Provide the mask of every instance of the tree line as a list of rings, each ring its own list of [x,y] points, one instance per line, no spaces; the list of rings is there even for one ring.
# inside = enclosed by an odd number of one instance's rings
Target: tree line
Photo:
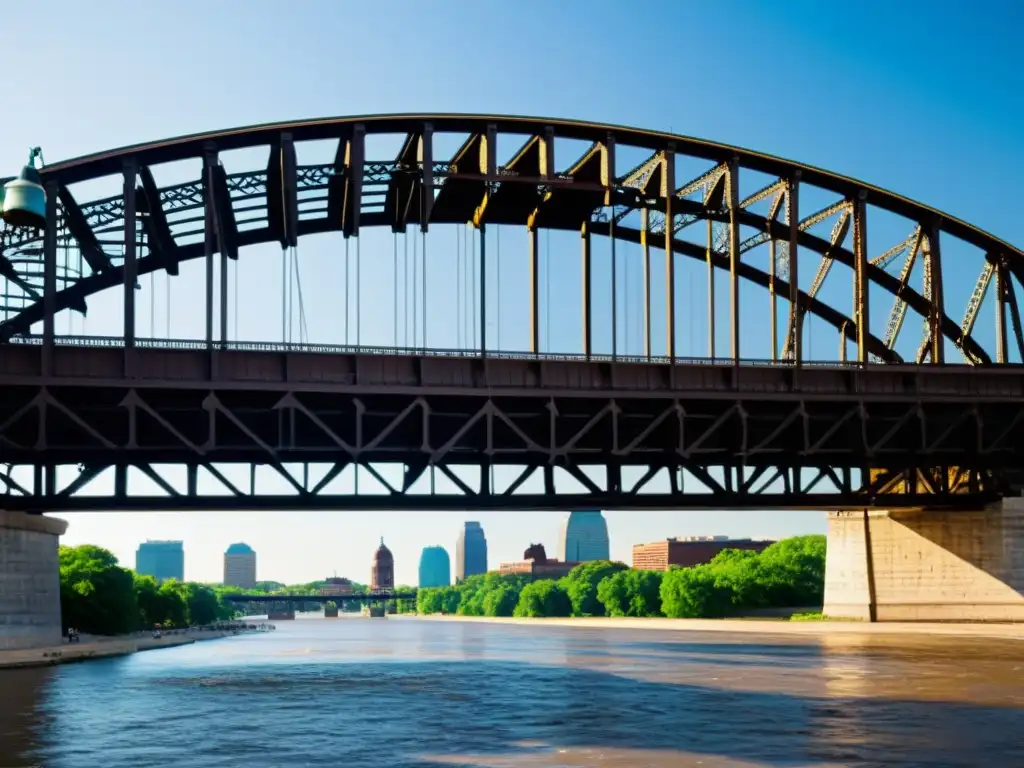
[[[258,582],[254,588],[244,589],[228,585],[169,580],[159,584],[155,578],[120,566],[116,557],[106,549],[92,545],[60,546],[59,553],[61,609],[63,627],[98,635],[117,635],[156,627],[177,628],[205,625],[238,617],[239,607],[223,598],[230,594],[273,595],[317,595],[326,582],[320,581],[290,586],[275,582]],[[366,593],[367,585],[352,583],[353,593]]]
[[[726,548],[708,563],[685,568],[673,567],[668,572],[635,570],[619,562],[597,561],[582,563],[561,579],[531,580],[528,576],[491,573],[469,577],[455,586],[419,589],[415,606],[420,614],[444,613],[471,616],[559,617],[586,616],[696,618],[718,618],[758,609],[813,606],[823,603],[826,539],[822,534],[789,538],[772,544],[760,553]]]
[[[59,553],[61,609],[63,627],[98,635],[114,635],[152,628],[156,625],[171,628],[204,625],[235,617],[234,607],[222,600],[216,589],[197,583],[172,580],[161,583],[151,576],[142,575],[120,566],[116,557],[106,549],[92,545],[83,545],[74,547],[60,546]]]

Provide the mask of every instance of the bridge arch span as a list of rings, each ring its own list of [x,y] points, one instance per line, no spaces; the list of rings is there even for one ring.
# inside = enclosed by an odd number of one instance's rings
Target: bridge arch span
[[[222,130],[109,150],[47,166],[41,176],[50,193],[53,239],[25,230],[0,229],[0,275],[11,281],[19,295],[4,298],[0,341],[13,341],[41,321],[52,335],[52,316],[65,308],[84,312],[89,296],[160,269],[175,274],[181,262],[206,256],[211,247],[236,259],[240,248],[272,240],[293,245],[301,235],[334,231],[356,237],[362,227],[386,226],[396,231],[442,223],[505,224],[610,235],[707,262],[712,269],[768,289],[787,306],[785,318],[772,317],[773,350],[756,358],[801,358],[799,327],[805,314],[817,316],[855,344],[859,361],[904,362],[894,348],[907,308],[927,319],[930,329],[913,362],[944,362],[942,349],[948,339],[972,365],[1006,361],[1010,324],[1024,358],[1024,340],[1011,277],[1024,282],[1024,251],[961,220],[878,187],[811,166],[720,143],[635,128],[560,119],[490,115],[406,114],[313,119]],[[982,250],[986,263],[963,319],[951,318],[943,301],[940,236],[949,235]],[[907,218],[912,234],[880,255],[866,253],[867,205]],[[851,268],[857,300],[851,317],[821,301],[817,294],[833,263]],[[47,255],[63,237],[75,243],[89,268],[87,275],[47,279]],[[204,179],[160,188],[153,179],[153,165],[205,157]],[[991,283],[997,286],[997,348],[988,350],[972,334],[978,307]],[[271,148],[266,168],[228,175],[216,160],[219,152],[262,146]],[[98,200],[76,201],[70,185],[115,174],[125,174],[125,195]],[[261,226],[238,232],[237,189],[244,175],[263,200]],[[872,284],[894,297],[887,329],[857,328],[860,313],[871,316],[866,300]],[[295,143],[329,139],[339,142],[334,163],[300,167],[295,160]],[[806,258],[789,259],[789,252],[814,254],[819,260],[812,285],[791,293],[790,270]],[[397,158],[366,158],[366,136],[406,134]],[[799,190],[806,185],[838,197],[833,203],[805,216],[799,209]],[[181,243],[180,222],[198,220],[216,230],[211,243]],[[446,132],[469,135],[452,158],[434,157],[433,138]],[[557,138],[590,142],[590,149],[567,165],[554,151]],[[528,137],[505,165],[497,165],[496,142],[503,133]],[[648,151],[647,159],[623,173],[614,157],[626,147]],[[747,169],[775,180],[741,198],[738,187]],[[675,168],[680,158],[705,162],[708,168],[694,178],[681,178]],[[921,291],[910,286],[909,273],[918,257],[928,266]],[[745,255],[762,245],[771,250],[769,270],[752,264]],[[319,192],[322,202],[298,215],[298,193]],[[686,238],[698,221],[708,223],[709,242],[702,244]],[[367,204],[370,187],[385,190],[383,212]],[[120,254],[97,236],[124,233]],[[178,212],[195,216],[170,222],[166,214],[172,196]],[[833,220],[831,237],[818,236],[810,229]],[[629,225],[631,215],[640,212],[647,229]],[[767,214],[755,213],[754,206],[768,201]],[[757,233],[742,240],[741,226]],[[738,327],[738,308],[729,320]],[[141,229],[133,220],[144,213]],[[136,213],[126,225],[126,211]]]

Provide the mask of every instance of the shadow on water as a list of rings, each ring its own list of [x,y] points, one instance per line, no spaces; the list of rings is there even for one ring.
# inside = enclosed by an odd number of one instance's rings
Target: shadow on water
[[[9,765],[24,765],[16,761],[19,756],[31,754],[35,749],[38,734],[47,732],[52,722],[52,718],[42,705],[48,684],[55,670],[48,669],[24,669],[0,670],[0,768],[5,768]]]
[[[815,696],[728,690],[708,685],[639,681],[623,674],[572,666],[477,660],[484,635],[469,633],[470,649],[465,660],[329,663],[192,668],[133,665],[131,659],[104,661],[58,670],[63,680],[52,680],[52,669],[5,673],[0,678],[0,757],[3,766],[134,766],[173,762],[176,768],[246,765],[366,766],[493,765],[488,758],[502,755],[513,766],[540,754],[580,748],[687,754],[776,766],[828,764],[906,766],[1024,765],[1024,709],[960,703],[835,696],[823,678]]]

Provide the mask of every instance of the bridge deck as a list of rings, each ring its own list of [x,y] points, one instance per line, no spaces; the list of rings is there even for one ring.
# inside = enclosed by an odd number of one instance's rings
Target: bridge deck
[[[571,503],[614,507],[687,506],[848,508],[869,505],[972,505],[997,497],[991,473],[1018,469],[1024,461],[1024,368],[1014,367],[724,365],[695,361],[581,359],[573,356],[418,354],[391,350],[275,349],[273,344],[234,344],[212,351],[195,342],[148,343],[130,350],[100,341],[91,346],[15,344],[3,349],[0,437],[5,462],[36,469],[32,486],[2,501],[8,508],[98,508],[74,493],[98,471],[115,468],[115,503],[154,509],[192,504],[206,508],[396,508],[406,503],[433,508],[508,506],[557,509],[567,503],[553,476],[556,467],[581,487]],[[249,493],[218,475],[235,499],[202,498],[194,479],[197,468],[231,463],[272,467],[298,494],[259,498],[252,476]],[[350,465],[364,467],[392,491],[383,497],[321,496],[327,481],[296,480],[284,464],[331,463],[330,479]],[[125,472],[137,466],[172,497],[128,501]],[[154,466],[174,464],[189,469],[188,489],[175,492]],[[78,464],[82,477],[59,492],[48,468]],[[502,465],[522,474],[499,493],[487,470]],[[374,463],[401,466],[402,479],[391,485],[369,467]],[[405,495],[425,474],[430,477],[430,501]],[[928,478],[907,479],[902,491],[891,484],[899,473],[927,471]],[[697,496],[684,501],[685,473],[701,488]],[[456,493],[434,493],[434,471]],[[517,496],[534,469],[538,490]],[[457,474],[459,466],[480,473],[473,481]],[[811,491],[824,478],[833,490]],[[660,472],[662,488],[645,487]]]
[[[462,351],[367,348],[234,341],[210,349],[201,341],[139,340],[138,347],[127,351],[119,338],[61,338],[50,361],[37,336],[3,348],[0,385],[125,386],[168,389],[287,390],[330,393],[376,392],[463,395],[477,390],[496,395],[603,397],[733,399],[738,397],[791,401],[834,399],[883,402],[1019,402],[1024,396],[1024,366],[882,365],[791,363],[752,360],[739,363],[703,359],[623,357],[489,352],[485,358]]]

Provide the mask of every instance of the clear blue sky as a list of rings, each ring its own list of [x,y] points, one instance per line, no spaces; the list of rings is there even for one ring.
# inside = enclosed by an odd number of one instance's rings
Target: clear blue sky
[[[51,162],[97,150],[198,131],[295,118],[382,112],[484,112],[557,116],[635,125],[733,143],[849,174],[950,212],[1019,245],[1024,242],[1020,204],[1024,76],[1019,53],[1024,6],[1010,0],[984,3],[864,2],[853,9],[814,2],[649,2],[640,6],[594,0],[417,3],[413,2],[177,2],[173,5],[108,1],[90,5],[68,2],[6,3],[0,21],[0,43],[5,69],[0,171],[17,172],[28,146],[40,144]],[[224,547],[243,539],[259,552],[259,577],[298,582],[337,573],[365,580],[372,551],[381,534],[395,553],[398,580],[412,583],[423,544],[453,546],[461,520],[480,518],[489,536],[491,565],[518,556],[532,540],[554,549],[562,513],[396,513],[73,515],[67,543],[101,543],[131,565],[138,542],[148,537],[185,539],[187,578],[218,580]],[[628,560],[631,544],[677,534],[785,535],[825,529],[820,513],[663,513],[609,513],[613,556]],[[239,337],[280,336],[280,256],[274,247],[245,252],[240,269]],[[308,323],[313,339],[338,340],[340,236],[300,243]],[[364,237],[363,340],[391,341],[390,234]],[[957,319],[978,273],[977,255],[946,248],[946,299]],[[174,335],[199,335],[201,323],[187,305],[201,285],[198,265],[190,265],[171,287]],[[510,292],[501,314],[502,347],[524,346],[522,272],[515,265],[502,267]],[[119,333],[119,294],[93,298],[87,322],[71,319],[75,332]],[[545,322],[554,349],[577,345],[578,299],[568,297]],[[139,298],[140,334],[163,330],[165,284],[157,277],[153,292],[146,281]],[[452,303],[430,303],[430,342],[452,346],[457,337]],[[579,260],[572,236],[550,247],[569,251],[551,275],[560,302]],[[692,319],[679,334],[683,353],[703,349],[700,302],[689,287]],[[905,226],[879,220],[868,233],[873,254],[903,238]],[[756,356],[765,325],[749,320],[743,331],[747,355]],[[837,306],[849,307],[848,283],[837,279],[822,295]],[[834,334],[815,344],[813,322],[807,332],[817,357],[835,357]],[[624,344],[637,348],[636,300],[626,298],[624,314],[634,318]],[[872,328],[881,334],[889,306],[884,297],[872,307]],[[501,233],[505,253],[522,254],[522,233]],[[324,159],[334,148],[300,148],[300,163]],[[443,229],[430,254],[453,246],[456,235]],[[228,172],[244,169],[251,156],[224,157]],[[704,273],[692,270],[680,279],[700,287]],[[919,325],[915,318],[908,343],[915,346]],[[598,345],[608,346],[608,328],[598,333]],[[990,338],[991,314],[981,335]]]

